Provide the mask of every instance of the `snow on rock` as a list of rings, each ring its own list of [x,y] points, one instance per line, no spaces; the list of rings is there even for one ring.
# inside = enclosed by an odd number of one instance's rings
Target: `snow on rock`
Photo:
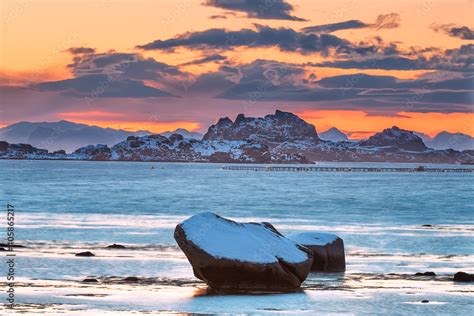
[[[305,232],[303,233],[298,233],[287,235],[286,237],[299,244],[304,246],[313,251],[314,259],[311,269],[312,271],[333,272],[345,272],[345,256],[343,240],[336,235],[328,233],[318,232]]]
[[[189,138],[199,140],[201,140],[203,136],[202,134],[195,132],[191,132],[187,130],[182,128],[179,128],[173,131],[169,131],[160,133],[160,135],[162,135],[166,137],[168,137],[174,134],[178,134],[184,137],[185,138]]]
[[[346,134],[345,134],[335,127],[333,127],[328,130],[324,132],[319,135],[321,139],[334,142],[343,141],[349,141],[349,140]]]
[[[29,144],[11,144],[5,141],[0,141],[0,159],[65,159],[66,155],[65,151],[61,150],[56,151],[53,153],[48,152],[48,150],[36,148]]]
[[[80,148],[73,152],[70,156],[72,159],[83,160],[93,160],[102,161],[109,160],[111,156],[111,149],[107,145],[103,144],[99,144],[95,145],[90,145]]]
[[[283,142],[287,141],[291,142],[304,140],[316,144],[319,140],[316,130],[314,126],[306,122],[294,114],[277,110],[274,115],[267,115],[264,117],[255,118],[251,117],[245,117],[244,114],[239,114],[233,123],[229,118],[221,118],[216,124],[209,127],[208,131],[203,138],[205,140],[241,140],[246,139],[258,142],[266,145],[271,148]]]
[[[283,291],[298,288],[308,275],[312,262],[312,252],[281,235],[270,223],[239,223],[219,216],[213,213],[207,212],[195,215],[182,222],[176,227],[174,236],[179,246],[185,254],[192,265],[195,276],[204,281],[211,287],[217,289],[252,290]]]
[[[424,144],[422,139],[417,135],[414,132],[401,129],[396,126],[391,127],[393,128],[386,129],[381,132],[377,133],[366,140],[360,142],[360,146],[386,147],[389,146],[411,151],[424,151],[429,148]]]

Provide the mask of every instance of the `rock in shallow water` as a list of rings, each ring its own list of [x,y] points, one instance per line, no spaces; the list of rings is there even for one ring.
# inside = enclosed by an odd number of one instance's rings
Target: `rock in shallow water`
[[[308,275],[312,262],[312,252],[288,239],[281,234],[269,223],[240,223],[224,218],[212,213],[202,213],[194,216],[177,225],[174,236],[179,246],[185,254],[193,267],[194,275],[208,284],[211,288],[220,289],[251,291],[285,291],[298,288]]]
[[[425,272],[419,272],[415,273],[415,276],[436,276],[435,272],[429,271]]]
[[[456,282],[474,282],[474,274],[464,273],[466,272],[459,271],[454,275],[453,280]]]
[[[295,242],[308,248],[313,251],[314,259],[311,269],[312,271],[331,272],[345,272],[345,257],[343,240],[336,235],[328,233],[314,232],[306,232],[304,233],[297,233],[288,235],[287,237]]]
[[[83,280],[82,281],[82,282],[89,283],[98,283],[98,280],[93,278],[87,278]]]
[[[126,249],[126,247],[125,246],[120,244],[115,244],[115,243],[111,245],[109,245],[105,248],[114,249]]]
[[[96,256],[92,253],[93,252],[88,251],[84,252],[76,253],[75,256],[82,257],[92,257]]]

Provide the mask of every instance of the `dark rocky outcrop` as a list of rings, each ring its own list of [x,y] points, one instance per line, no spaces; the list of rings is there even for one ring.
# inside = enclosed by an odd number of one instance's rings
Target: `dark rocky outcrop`
[[[54,155],[48,152],[48,150],[36,148],[31,145],[27,144],[11,144],[4,141],[0,141],[0,158],[5,159],[46,159],[51,158],[49,159],[54,159]]]
[[[98,280],[93,278],[87,278],[83,280],[82,281],[82,282],[87,283],[98,283]]]
[[[106,145],[99,144],[97,145],[91,145],[79,148],[72,154],[72,156],[82,160],[88,160],[103,161],[110,160],[111,156],[111,149]]]
[[[92,257],[96,256],[92,253],[93,252],[88,251],[84,252],[76,253],[75,256],[82,257]]]
[[[436,276],[435,272],[429,271],[425,272],[419,272],[415,273],[415,276]]]
[[[247,139],[261,143],[270,147],[274,147],[284,142],[309,141],[316,144],[319,140],[315,127],[293,114],[288,112],[283,112],[278,110],[272,115],[267,115],[262,118],[245,117],[244,114],[239,114],[233,123],[229,118],[221,118],[216,124],[209,127],[208,132],[203,136],[203,140],[240,140]]]
[[[288,291],[298,288],[308,275],[312,262],[312,252],[284,237],[271,225],[267,223],[240,223],[229,220],[212,213],[201,213],[190,218],[181,223],[176,227],[174,237],[191,264],[196,277],[204,281],[212,288],[222,290],[257,291]]]
[[[126,247],[125,246],[120,244],[115,244],[115,243],[111,245],[109,245],[105,248],[114,249],[126,249]]]
[[[393,128],[386,129],[381,132],[377,133],[366,140],[365,141],[361,141],[359,145],[363,147],[395,147],[398,149],[413,151],[424,151],[429,148],[424,144],[422,139],[417,135],[414,132],[401,129],[396,126],[391,127]]]
[[[458,282],[474,282],[474,274],[471,274],[460,271],[455,274],[453,278],[453,281]]]
[[[0,247],[11,248],[26,248],[26,246],[18,244],[14,244],[0,243]]]
[[[344,272],[346,268],[345,263],[345,256],[343,240],[334,234],[315,232],[307,232],[303,233],[297,233],[288,235],[287,237],[297,243],[304,246],[313,252],[314,258],[311,270],[313,271],[328,272]]]
[[[140,279],[136,277],[130,276],[132,277],[127,277],[122,280],[123,282],[132,283],[136,283],[140,281]]]

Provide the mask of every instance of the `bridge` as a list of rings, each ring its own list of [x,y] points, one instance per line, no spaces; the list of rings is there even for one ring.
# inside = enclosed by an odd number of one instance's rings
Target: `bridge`
[[[324,167],[318,166],[267,166],[233,165],[231,166],[225,166],[221,168],[224,170],[240,171],[273,172],[281,171],[304,172],[365,172],[369,173],[384,172],[425,172],[448,173],[470,173],[474,172],[474,168],[432,168],[421,166],[412,168],[408,167],[334,167],[328,166]]]

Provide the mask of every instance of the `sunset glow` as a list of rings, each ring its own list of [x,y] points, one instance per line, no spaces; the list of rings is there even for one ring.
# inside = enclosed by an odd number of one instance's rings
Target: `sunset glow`
[[[320,132],[325,131],[332,127],[336,126],[342,131],[348,134],[349,138],[354,139],[359,139],[366,138],[386,128],[397,126],[404,129],[420,131],[432,137],[442,131],[446,131],[454,133],[459,132],[469,135],[474,136],[474,113],[427,113],[405,112],[399,112],[394,116],[370,115],[363,111],[326,111],[305,111],[297,114],[306,121],[315,125]]]
[[[20,121],[54,121],[60,119],[106,127],[157,132],[178,128],[203,132],[221,116],[230,116],[241,112],[248,116],[263,115],[263,103],[267,114],[281,108],[296,113],[322,131],[334,126],[349,134],[351,138],[365,137],[393,125],[434,136],[441,131],[457,132],[474,135],[473,127],[472,56],[472,1],[459,0],[423,1],[399,1],[395,7],[389,2],[370,0],[357,1],[341,0],[318,2],[307,0],[291,0],[291,18],[280,12],[270,18],[246,13],[245,9],[231,11],[197,1],[67,1],[47,0],[43,1],[7,0],[1,2],[2,22],[0,70],[1,127]],[[412,105],[408,110],[402,107],[408,102]]]

